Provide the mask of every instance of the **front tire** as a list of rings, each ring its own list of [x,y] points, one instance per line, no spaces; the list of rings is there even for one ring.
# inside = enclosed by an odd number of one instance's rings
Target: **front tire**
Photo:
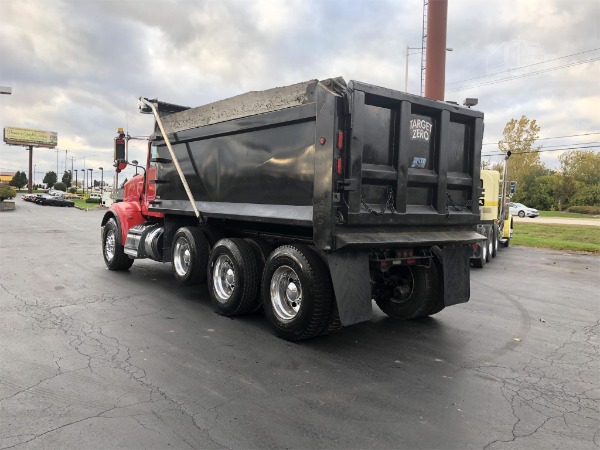
[[[134,260],[128,257],[124,252],[124,248],[120,243],[120,235],[118,226],[115,219],[111,217],[104,227],[104,231],[102,239],[102,247],[104,260],[106,265],[109,270],[118,271],[128,270],[132,265]]]
[[[518,215],[520,218],[524,218],[525,216],[525,212],[521,210],[521,211],[518,212]]]
[[[278,336],[289,341],[296,341],[310,338],[328,332],[331,317],[333,290],[329,272],[325,264],[318,254],[307,246],[294,244],[281,246],[270,255],[265,266],[262,281],[262,295],[265,314]]]
[[[203,233],[197,227],[182,227],[174,235],[172,247],[172,268],[174,276],[178,283],[185,285],[192,285],[205,282],[206,278],[206,271],[209,249],[207,241]]]
[[[392,289],[388,288],[379,293],[375,299],[378,306],[384,313],[391,317],[402,320],[409,320],[424,317],[440,311],[439,306],[439,278],[438,271],[434,263],[429,268],[418,266],[402,267],[397,269],[397,272],[393,276],[397,277],[397,281],[396,286]]]

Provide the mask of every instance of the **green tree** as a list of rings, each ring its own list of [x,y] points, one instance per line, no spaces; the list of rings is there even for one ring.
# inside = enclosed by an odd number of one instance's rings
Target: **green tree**
[[[25,172],[23,172],[17,171],[9,183],[9,185],[16,187],[17,189],[21,189],[22,188],[28,184],[28,180],[26,175]]]
[[[55,172],[53,171],[48,171],[44,177],[43,181],[49,188],[53,186],[57,181],[57,176]]]
[[[526,116],[522,116],[519,120],[511,119],[506,125],[503,132],[503,138],[498,143],[500,150],[505,153],[509,151],[513,154],[508,161],[508,181],[517,181],[517,187],[524,186],[526,177],[531,174],[539,173],[545,169],[539,155],[539,150],[542,146],[534,146],[534,142],[538,139],[539,135],[540,129],[535,120],[529,120]]]
[[[62,182],[58,182],[53,185],[54,189],[59,191],[66,192],[67,188],[66,184]]]
[[[5,201],[3,200],[14,198],[16,194],[15,190],[12,187],[4,185],[0,185],[0,201]]]
[[[579,189],[573,196],[570,203],[571,206],[600,206],[600,183],[594,185],[584,186]]]
[[[574,181],[579,182],[585,185],[594,185],[600,183],[600,154],[591,150],[574,150],[561,154],[559,158],[562,175],[571,177]]]
[[[65,171],[62,177],[62,183],[63,183],[68,187],[70,187],[72,183],[72,173],[68,171]]]
[[[513,201],[520,202],[525,204],[530,207],[545,210],[556,209],[554,195],[555,197],[555,189],[556,177],[547,169],[539,168],[526,174],[523,178],[520,184],[517,184],[517,189],[516,193],[512,198]]]

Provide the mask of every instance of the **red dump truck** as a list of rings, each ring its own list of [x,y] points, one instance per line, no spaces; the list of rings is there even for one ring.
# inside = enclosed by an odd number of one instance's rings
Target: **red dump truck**
[[[128,270],[136,259],[147,258],[170,264],[176,282],[187,284],[206,282],[212,303],[219,313],[229,316],[251,313],[262,309],[277,335],[288,340],[303,340],[372,318],[373,300],[388,316],[405,320],[433,315],[452,305],[468,301],[470,294],[469,263],[473,244],[484,238],[474,230],[480,219],[478,206],[483,117],[481,112],[359,82],[334,78],[254,92],[194,108],[140,98],[142,112],[154,114],[155,124],[142,172],[125,183],[123,201],[112,204],[101,222],[102,249],[106,266],[112,270]],[[129,162],[117,161],[118,171]]]

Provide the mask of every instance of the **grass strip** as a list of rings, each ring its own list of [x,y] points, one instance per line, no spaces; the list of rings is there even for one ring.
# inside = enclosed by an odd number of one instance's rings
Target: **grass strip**
[[[596,226],[569,225],[557,224],[539,224],[518,222],[514,224],[514,232],[511,244],[529,247],[546,248],[557,250],[567,250],[588,252],[600,254],[600,227]]]
[[[572,213],[556,211],[539,211],[540,217],[557,218],[580,218],[593,219],[600,220],[600,216],[593,215],[587,214]]]

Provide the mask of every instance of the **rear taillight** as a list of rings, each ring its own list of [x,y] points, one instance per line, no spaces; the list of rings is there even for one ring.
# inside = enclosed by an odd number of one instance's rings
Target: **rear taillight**
[[[338,175],[341,175],[343,170],[343,161],[341,157],[339,157],[338,156],[337,161],[336,171]]]
[[[340,151],[343,147],[344,141],[344,136],[343,131],[339,130],[337,134],[337,147]]]

